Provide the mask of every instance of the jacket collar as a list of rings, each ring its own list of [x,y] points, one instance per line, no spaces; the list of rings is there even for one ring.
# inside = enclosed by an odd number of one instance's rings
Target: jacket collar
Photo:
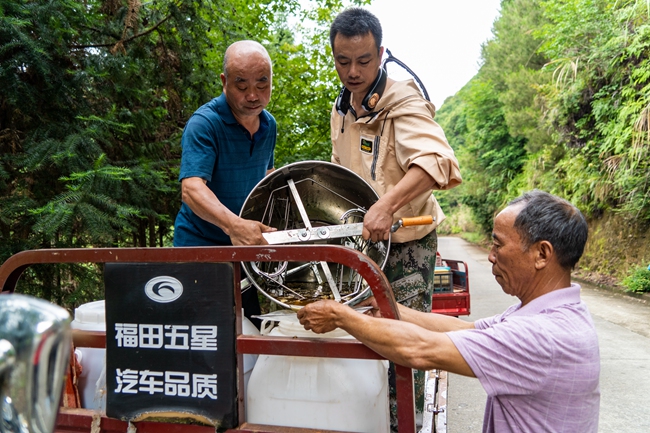
[[[421,101],[426,110],[428,109],[432,116],[435,116],[435,106],[424,98],[420,90],[413,79],[402,81],[394,81],[391,86],[386,89],[375,110],[356,119],[355,122],[371,124],[379,120],[383,120],[386,118],[398,117],[412,112],[412,105],[408,104],[409,106],[408,111],[403,111],[404,104],[415,99]]]

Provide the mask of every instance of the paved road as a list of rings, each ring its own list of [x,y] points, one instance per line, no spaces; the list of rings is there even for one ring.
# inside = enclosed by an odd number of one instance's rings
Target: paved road
[[[599,424],[599,432],[635,433],[650,432],[650,303],[614,293],[583,284],[582,297],[588,305],[596,326],[599,338],[601,358],[601,404]],[[486,251],[459,238],[451,237],[439,237],[439,250],[443,258],[462,260],[467,263],[470,277],[471,313],[465,320],[474,320],[499,313],[518,300],[514,297],[504,294],[492,275]],[[486,394],[476,379],[450,374],[448,394],[448,433],[466,433],[481,432]]]

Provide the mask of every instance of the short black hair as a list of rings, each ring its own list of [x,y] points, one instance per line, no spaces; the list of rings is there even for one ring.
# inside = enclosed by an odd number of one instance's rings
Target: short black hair
[[[515,219],[514,227],[522,239],[526,249],[538,241],[546,240],[552,244],[557,256],[560,266],[566,269],[572,269],[583,254],[588,235],[588,226],[584,216],[577,207],[563,199],[543,191],[535,189],[520,196],[510,202],[508,206],[523,204],[523,207]]]
[[[334,48],[334,42],[336,35],[340,33],[344,37],[348,38],[356,36],[362,36],[371,33],[374,39],[378,51],[380,50],[382,41],[382,30],[381,25],[377,17],[370,12],[362,8],[354,7],[345,10],[337,15],[330,27],[330,39],[331,47]]]

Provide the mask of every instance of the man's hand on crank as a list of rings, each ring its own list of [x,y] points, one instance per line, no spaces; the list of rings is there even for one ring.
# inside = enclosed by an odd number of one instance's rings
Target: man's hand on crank
[[[378,242],[384,240],[388,240],[391,227],[393,223],[393,215],[390,206],[379,200],[372,206],[370,208],[364,217],[364,226],[362,235],[365,240],[369,239],[374,242]]]
[[[236,218],[227,232],[231,239],[231,241],[234,246],[245,245],[267,245],[268,243],[263,236],[263,233],[276,231],[278,229],[267,226],[260,222],[240,218]]]
[[[372,296],[358,303],[355,307],[360,307],[369,306],[373,308],[371,309],[364,313],[364,314],[369,315],[375,317],[382,317],[382,316],[375,298],[376,297]]]
[[[345,314],[347,310],[353,311],[350,308],[332,300],[321,300],[307,305],[297,312],[297,317],[306,330],[310,330],[319,334],[332,331],[338,327],[338,323],[339,315]]]

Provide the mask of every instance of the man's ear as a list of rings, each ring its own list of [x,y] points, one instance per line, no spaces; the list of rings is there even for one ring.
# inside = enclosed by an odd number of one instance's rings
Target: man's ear
[[[536,253],[535,267],[539,270],[549,265],[555,254],[553,246],[550,242],[544,240],[536,243],[534,246]]]

